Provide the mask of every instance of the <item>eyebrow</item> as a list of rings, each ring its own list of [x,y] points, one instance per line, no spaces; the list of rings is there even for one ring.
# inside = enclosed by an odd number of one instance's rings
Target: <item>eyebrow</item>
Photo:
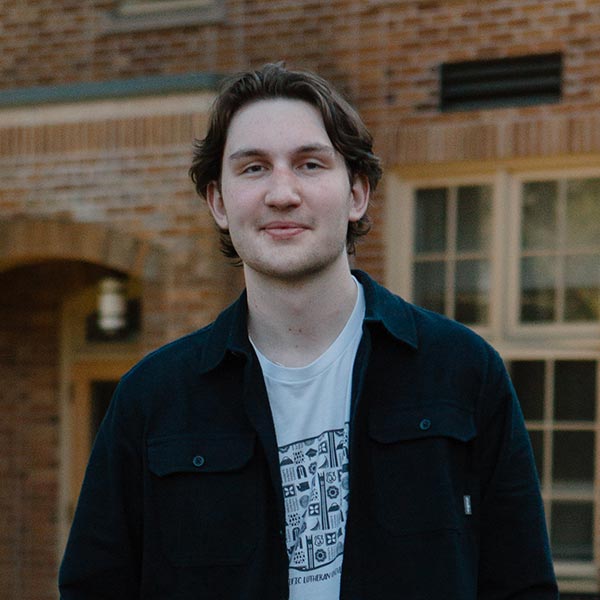
[[[293,150],[293,154],[307,154],[314,153],[334,155],[336,150],[332,146],[324,144],[308,144],[299,147]],[[258,148],[242,148],[229,155],[229,160],[233,161],[245,158],[267,156],[269,153],[265,150]]]

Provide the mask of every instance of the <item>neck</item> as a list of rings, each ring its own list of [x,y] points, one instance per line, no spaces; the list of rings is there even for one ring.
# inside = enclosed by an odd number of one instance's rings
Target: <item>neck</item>
[[[256,346],[269,359],[289,367],[300,367],[308,364],[320,356],[337,337],[345,325],[355,305],[357,292],[346,256],[344,263],[330,272],[313,275],[302,279],[286,280],[269,278],[257,273],[245,270],[249,312],[248,323],[249,333]]]

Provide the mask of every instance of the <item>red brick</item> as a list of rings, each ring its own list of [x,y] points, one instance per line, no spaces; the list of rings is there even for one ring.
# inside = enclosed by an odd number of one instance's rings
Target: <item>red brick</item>
[[[231,72],[281,57],[293,66],[314,67],[350,94],[369,126],[377,132],[377,148],[387,164],[525,157],[600,152],[600,68],[600,10],[597,2],[569,0],[489,0],[485,2],[314,0],[228,0],[223,22],[116,33],[106,28],[115,4],[114,0],[8,0],[0,5],[0,89],[195,72]],[[197,198],[186,176],[193,136],[201,136],[207,121],[204,115],[109,120],[85,124],[5,127],[0,113],[0,265],[52,258],[75,261],[0,272],[0,286],[13,292],[11,302],[0,298],[0,380],[14,382],[0,393],[0,597],[43,600],[54,597],[51,583],[56,567],[56,545],[58,410],[58,327],[61,302],[67,292],[93,283],[108,266],[130,272],[143,286],[144,345],[149,348],[206,323],[241,287],[241,272],[230,270],[218,251],[214,229],[202,200]],[[438,112],[438,66],[444,62],[559,51],[565,55],[564,102],[550,106],[443,114]],[[380,198],[372,210],[375,228],[359,247],[356,264],[383,280],[383,202]],[[35,564],[36,579],[27,576]]]

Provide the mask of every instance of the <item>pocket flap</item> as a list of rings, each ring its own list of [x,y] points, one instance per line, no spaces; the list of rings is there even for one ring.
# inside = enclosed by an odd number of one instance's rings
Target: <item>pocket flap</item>
[[[403,410],[399,410],[390,415],[375,410],[371,412],[369,419],[369,435],[378,442],[387,443],[434,437],[448,437],[464,442],[471,440],[476,436],[476,427],[473,413],[454,404],[448,403],[437,403],[410,407]]]
[[[150,471],[158,476],[164,476],[175,473],[204,473],[234,471],[240,469],[248,463],[253,454],[256,434],[250,433],[241,435],[208,438],[196,436],[172,436],[148,440],[148,460]]]

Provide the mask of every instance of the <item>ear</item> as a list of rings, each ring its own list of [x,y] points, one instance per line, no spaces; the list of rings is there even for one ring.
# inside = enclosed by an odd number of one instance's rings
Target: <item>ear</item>
[[[228,229],[228,220],[227,215],[219,185],[217,181],[212,181],[207,185],[206,195],[207,203],[214,220],[218,227],[223,230]]]
[[[368,179],[365,175],[356,175],[352,184],[350,192],[351,194],[351,203],[349,217],[349,222],[357,222],[363,217],[366,212],[368,206],[370,195],[370,185]]]

